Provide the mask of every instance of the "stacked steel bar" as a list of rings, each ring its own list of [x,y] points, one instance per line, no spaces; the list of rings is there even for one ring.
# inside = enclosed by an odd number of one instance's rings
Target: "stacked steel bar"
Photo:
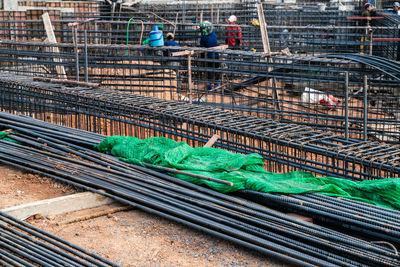
[[[350,199],[338,199],[318,194],[290,195],[291,196],[266,194],[247,190],[248,191],[241,191],[238,195],[256,202],[284,212],[292,212],[308,216],[313,218],[314,222],[318,222],[327,225],[331,225],[337,229],[344,229],[372,237],[378,240],[386,240],[394,244],[399,245],[400,237],[397,232],[400,230],[400,212],[395,210],[388,209],[365,203],[361,203]]]
[[[58,180],[96,192],[134,206],[147,212],[153,213],[261,252],[269,256],[294,264],[305,266],[315,265],[322,266],[346,266],[350,265],[365,266],[396,266],[400,264],[400,258],[393,249],[382,246],[320,226],[299,221],[283,214],[248,201],[229,196],[152,171],[126,164],[92,150],[93,144],[97,143],[101,136],[87,132],[51,125],[35,120],[1,113],[0,127],[14,130],[9,136],[19,142],[18,144],[0,140],[0,162],[45,175]]]
[[[71,243],[61,239],[36,227],[7,215],[6,213],[0,212],[0,265],[5,266],[84,266],[119,266],[93,253],[91,253]]]

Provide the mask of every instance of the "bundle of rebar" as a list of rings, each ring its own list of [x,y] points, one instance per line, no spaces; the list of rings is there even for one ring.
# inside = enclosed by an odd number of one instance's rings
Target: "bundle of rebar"
[[[124,163],[113,157],[94,151],[92,146],[102,140],[105,136],[51,124],[24,117],[1,113],[0,128],[13,130],[8,136],[19,143],[0,140],[0,162],[24,169],[36,173],[94,192],[107,196],[140,209],[172,220],[263,253],[266,257],[273,257],[289,263],[305,266],[315,265],[322,266],[346,266],[350,265],[361,266],[399,266],[400,258],[396,249],[371,242],[318,225],[304,222],[256,203],[220,193],[142,167]],[[396,225],[389,217],[389,224]],[[387,239],[379,239],[387,244]],[[368,234],[362,237],[369,239]],[[398,228],[395,235],[400,233]]]
[[[0,212],[0,265],[5,266],[29,267],[40,266],[119,266],[110,261],[73,244],[49,233],[30,224],[17,219],[3,212]]]
[[[378,240],[386,240],[400,246],[400,238],[399,234],[400,226],[400,212],[395,210],[385,208],[366,203],[344,198],[334,198],[319,194],[311,193],[313,194],[292,195],[288,196],[284,195],[276,195],[257,192],[246,190],[242,190],[238,195],[256,202],[284,212],[291,212],[310,217],[316,222],[318,222],[338,228],[359,233],[361,235],[368,236],[373,239]]]

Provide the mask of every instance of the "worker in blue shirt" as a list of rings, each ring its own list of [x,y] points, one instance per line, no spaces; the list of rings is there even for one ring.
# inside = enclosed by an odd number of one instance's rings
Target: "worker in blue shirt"
[[[166,41],[164,42],[164,46],[180,46],[179,43],[177,43],[174,39],[174,34],[170,32],[168,33],[167,33],[166,37]],[[178,52],[178,49],[170,49],[170,52],[173,53]],[[168,56],[168,51],[166,50],[165,49],[164,56]]]
[[[170,32],[166,34],[166,41],[164,42],[164,46],[171,47],[176,47],[180,46],[174,39],[174,34]],[[165,57],[169,57],[171,54],[179,51],[180,50],[176,49],[168,48],[170,49],[165,49],[163,52],[163,56]],[[170,65],[180,65],[172,62],[180,62],[179,61],[178,59],[174,60],[175,59],[170,59],[169,62],[174,64],[169,64]]]
[[[176,47],[180,46],[174,39],[174,34],[170,32],[166,34],[166,41],[164,42],[164,46],[171,47]],[[178,66],[180,65],[180,61],[179,57],[173,57],[169,59],[168,58],[167,65],[172,66]],[[169,57],[171,54],[180,51],[177,49],[170,48],[164,50],[163,55],[165,57]]]
[[[219,52],[207,52],[206,57],[205,67],[207,67],[208,90],[213,90],[213,83],[215,89],[220,85],[218,84],[220,73],[215,71],[215,70],[220,68],[220,63],[218,62],[219,56]],[[216,34],[213,28],[211,23],[207,21],[201,22],[200,29],[201,33],[200,46],[201,47],[209,48],[218,46],[218,42]],[[202,57],[206,56],[203,53]]]
[[[399,2],[395,2],[394,1],[392,10],[388,11],[391,12],[392,14],[399,15],[400,15],[400,4]],[[397,55],[396,60],[399,61],[400,61],[400,44],[397,44]],[[400,31],[399,29],[398,35],[400,35]]]

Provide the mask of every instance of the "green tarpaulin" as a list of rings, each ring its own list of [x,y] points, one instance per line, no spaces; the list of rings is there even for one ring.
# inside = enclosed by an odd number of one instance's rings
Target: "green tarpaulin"
[[[386,207],[400,210],[400,179],[396,178],[376,180],[356,181],[330,177],[315,177],[312,173],[299,171],[282,174],[271,173],[264,170],[263,158],[257,154],[241,155],[221,149],[200,147],[194,148],[183,142],[176,142],[167,138],[155,137],[143,140],[133,137],[113,136],[105,139],[96,147],[99,151],[110,153],[129,163],[139,164],[143,162],[159,166],[173,168],[196,174],[233,182],[233,187],[209,181],[178,174],[170,174],[183,180],[198,184],[204,184],[216,190],[226,193],[246,189],[268,193],[298,194],[316,192],[330,196],[349,198]]]

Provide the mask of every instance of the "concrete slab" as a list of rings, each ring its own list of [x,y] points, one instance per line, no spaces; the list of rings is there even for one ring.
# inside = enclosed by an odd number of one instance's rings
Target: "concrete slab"
[[[40,214],[44,216],[51,215],[56,215],[80,210],[87,209],[109,204],[116,202],[111,199],[98,194],[93,193],[89,192],[84,192],[71,195],[38,201],[15,206],[10,207],[2,209],[1,211],[6,213],[19,219],[23,220],[31,216],[36,214]]]

